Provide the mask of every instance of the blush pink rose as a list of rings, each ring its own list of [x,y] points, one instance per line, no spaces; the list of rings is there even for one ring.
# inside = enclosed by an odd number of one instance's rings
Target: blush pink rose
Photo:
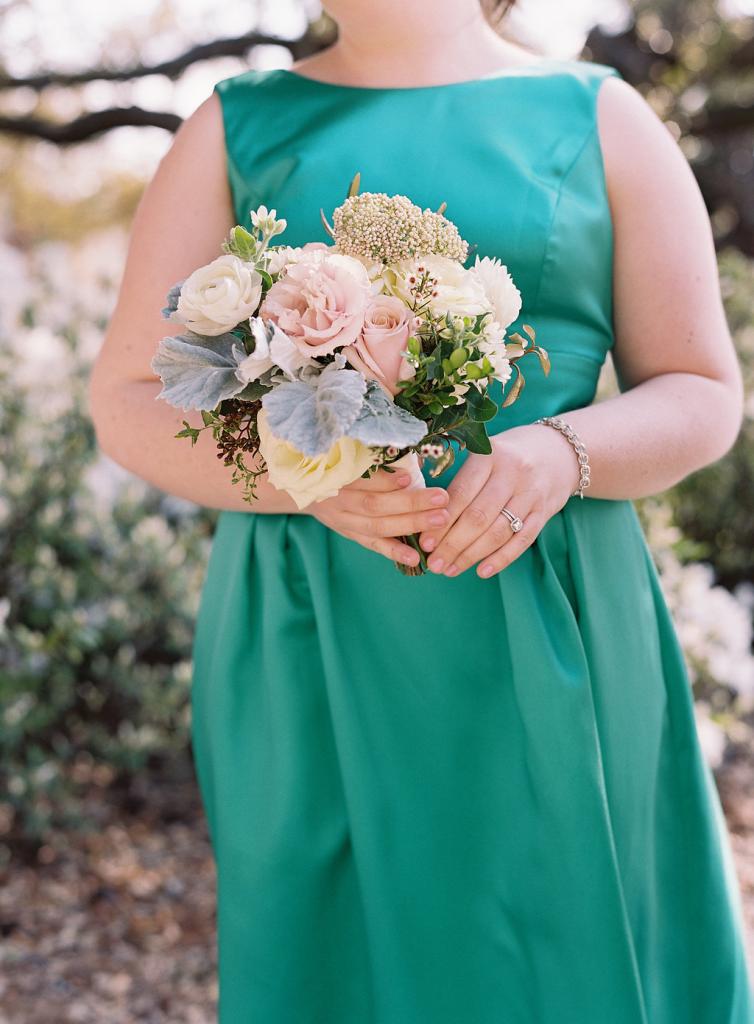
[[[338,348],[349,345],[359,336],[370,297],[370,282],[366,269],[358,260],[346,255],[326,252],[329,247],[323,245],[321,249],[309,248],[301,257],[287,266],[285,274],[269,288],[258,314],[271,319],[284,331],[302,353],[308,356],[329,355]]]
[[[314,251],[318,251],[327,253],[332,252],[333,247],[323,242],[310,241],[305,243],[301,248],[303,254]]]
[[[393,398],[399,391],[397,382],[414,376],[415,370],[400,353],[406,348],[408,338],[416,326],[415,314],[396,296],[377,296],[368,305],[362,330],[354,344],[343,350],[350,364],[368,378],[376,380]]]

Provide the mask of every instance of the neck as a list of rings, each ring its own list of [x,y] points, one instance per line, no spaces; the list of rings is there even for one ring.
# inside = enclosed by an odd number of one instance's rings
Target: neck
[[[338,40],[322,54],[323,67],[343,81],[377,85],[406,85],[434,81],[449,81],[483,75],[520,59],[520,50],[501,38],[485,19],[479,0],[414,0],[382,0],[378,3],[352,1],[331,5],[338,24]]]

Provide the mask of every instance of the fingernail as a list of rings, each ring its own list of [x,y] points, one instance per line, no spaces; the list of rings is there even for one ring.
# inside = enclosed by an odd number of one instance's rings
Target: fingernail
[[[431,551],[435,547],[436,541],[434,537],[428,537],[421,542],[422,548],[426,551]]]
[[[487,577],[491,576],[494,570],[494,566],[487,564],[482,566],[479,570],[479,575],[483,577]]]
[[[428,562],[428,567],[434,572],[441,572],[445,563],[442,559],[437,559],[433,562]]]
[[[433,525],[442,526],[446,521],[447,517],[445,513],[439,512],[434,512],[429,517],[429,522]]]
[[[458,568],[452,563],[445,571],[445,575],[450,576],[455,576],[458,572]]]
[[[446,504],[446,496],[443,492],[439,492],[431,497],[431,502],[433,505],[438,506]]]

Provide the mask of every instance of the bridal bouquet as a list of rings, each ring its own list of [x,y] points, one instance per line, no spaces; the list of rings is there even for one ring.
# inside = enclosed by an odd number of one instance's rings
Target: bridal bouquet
[[[358,173],[329,223],[320,210],[331,244],[313,241],[297,247],[270,243],[288,224],[263,206],[251,212],[252,232],[237,224],[221,246],[223,254],[172,287],[162,316],[183,326],[183,333],[163,338],[150,365],[164,384],[158,396],[178,408],[200,410],[203,427],[193,427],[185,419],[177,437],[188,437],[194,445],[203,429],[211,430],[220,457],[252,504],[258,477],[266,472],[270,484],[289,493],[299,509],[337,494],[340,488],[381,468],[407,467],[417,487],[426,485],[420,468],[426,460],[430,477],[436,477],[454,462],[452,441],[474,453],[491,453],[486,424],[500,409],[488,392],[493,382],[512,383],[500,407],[515,402],[525,381],[516,362],[525,354],[536,353],[546,374],[550,363],[529,325],[506,341],[506,330],[519,314],[522,298],[504,264],[486,257],[465,268],[469,247],[442,211],[422,210],[403,195],[360,192]],[[420,553],[419,567],[398,566],[412,576],[427,570],[424,554],[415,535],[403,539]]]

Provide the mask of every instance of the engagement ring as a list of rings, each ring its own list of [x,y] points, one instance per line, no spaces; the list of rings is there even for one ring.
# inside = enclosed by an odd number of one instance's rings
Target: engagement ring
[[[523,526],[523,521],[508,509],[505,507],[501,510],[501,514],[506,516],[510,523],[511,529],[515,533],[521,530]]]

